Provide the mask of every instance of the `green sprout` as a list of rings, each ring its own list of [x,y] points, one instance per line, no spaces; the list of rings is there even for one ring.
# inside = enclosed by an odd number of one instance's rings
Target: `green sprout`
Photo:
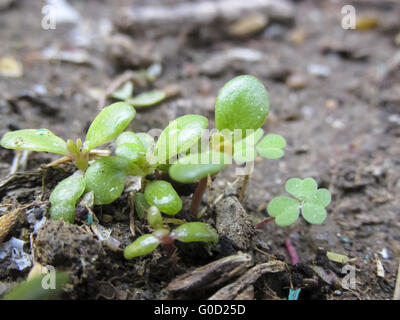
[[[302,180],[299,178],[291,178],[286,182],[285,187],[286,191],[294,197],[280,196],[275,198],[270,201],[267,207],[267,211],[271,217],[274,217],[277,224],[281,226],[287,226],[294,223],[298,218],[301,212],[304,219],[311,224],[320,224],[327,218],[327,213],[325,208],[331,201],[331,195],[328,189],[323,188],[317,189],[317,182],[311,178],[306,178]]]
[[[197,183],[190,208],[191,216],[196,217],[197,211],[207,187],[207,181],[234,161],[240,163],[252,163],[258,155],[268,159],[278,159],[284,155],[285,139],[278,134],[264,134],[263,126],[267,118],[269,110],[269,95],[261,81],[251,75],[237,76],[225,84],[219,92],[215,107],[216,132],[206,137],[208,118],[194,114],[184,115],[174,120],[162,131],[157,140],[148,133],[125,131],[136,114],[135,108],[156,104],[165,98],[165,92],[154,90],[133,96],[134,86],[130,80],[112,94],[113,98],[124,101],[114,103],[103,109],[95,118],[89,128],[85,140],[65,141],[46,129],[26,129],[6,133],[0,141],[2,147],[19,150],[33,150],[60,154],[64,157],[55,161],[55,165],[67,161],[74,162],[78,170],[71,176],[59,182],[50,195],[50,218],[75,223],[76,204],[87,197],[91,199],[89,206],[110,204],[119,198],[124,191],[127,178],[133,176],[141,178],[141,189],[136,192],[129,192],[138,219],[146,219],[151,233],[140,236],[125,248],[124,255],[128,259],[148,254],[161,244],[169,253],[175,240],[183,242],[218,242],[218,233],[210,226],[202,222],[188,222],[172,217],[182,211],[182,200],[170,180],[185,184]],[[326,216],[325,207],[330,203],[330,193],[325,189],[317,189],[317,184],[312,178],[302,179],[290,179],[286,184],[286,190],[295,198],[281,197],[273,199],[268,206],[268,212],[278,225],[288,225],[296,221],[301,211],[304,218],[311,223],[322,223]],[[94,149],[115,139],[114,152]],[[239,197],[242,201],[250,173],[246,171]],[[88,224],[92,224],[93,212],[88,217]],[[180,224],[172,230],[169,224]]]

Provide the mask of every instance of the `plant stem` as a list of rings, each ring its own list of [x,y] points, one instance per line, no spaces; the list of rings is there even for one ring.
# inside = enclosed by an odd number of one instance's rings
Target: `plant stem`
[[[299,261],[299,259],[296,250],[291,241],[290,238],[287,238],[285,242],[285,245],[286,247],[292,262],[292,265],[296,265]]]
[[[249,174],[246,174],[244,177],[240,191],[239,196],[239,202],[243,202],[245,194],[249,180],[250,176]]]
[[[200,180],[192,197],[192,200],[190,208],[190,214],[192,217],[196,217],[196,214],[202,199],[207,187],[207,177],[205,177]]]
[[[258,229],[262,228],[265,224],[269,223],[275,220],[275,217],[267,217],[267,218],[263,220],[254,226]]]

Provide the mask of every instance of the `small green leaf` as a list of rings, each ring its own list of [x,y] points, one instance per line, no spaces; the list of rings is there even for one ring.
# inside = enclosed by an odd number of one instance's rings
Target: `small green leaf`
[[[161,214],[159,210],[156,206],[152,206],[148,208],[147,213],[147,219],[151,227],[156,230],[159,229],[161,229],[163,226],[163,222]]]
[[[67,146],[65,141],[59,137],[55,135],[47,129],[24,129],[6,133],[2,138],[0,142],[0,145],[5,148],[19,150],[28,150],[48,152],[65,155],[67,154]]]
[[[275,134],[268,134],[257,144],[256,148],[259,154],[264,157],[270,159],[277,159],[283,156],[284,154],[283,150],[282,149],[286,146],[286,142],[285,140],[282,136]]]
[[[80,198],[83,193],[85,189],[85,181],[83,172],[77,171],[75,174],[63,180],[59,183],[57,185],[50,195],[50,199],[51,207],[49,211],[51,219],[55,220],[62,219],[67,222],[74,223],[75,217],[75,209],[76,201]]]
[[[184,183],[190,183],[198,181],[206,176],[214,174],[220,171],[228,164],[233,163],[229,155],[212,150],[206,152],[202,154],[197,154],[189,155],[180,159],[174,164],[170,166],[169,170],[169,174],[172,179],[179,182]]]
[[[126,100],[126,102],[131,103],[134,107],[138,108],[150,106],[157,104],[166,98],[166,95],[164,91],[160,90],[154,90],[146,92],[145,92],[138,95],[132,98]]]
[[[113,98],[120,100],[125,100],[131,98],[133,93],[134,87],[133,83],[130,81],[128,82],[126,82],[119,90],[115,91],[112,95]]]
[[[306,202],[305,202],[302,207],[302,215],[304,219],[308,222],[312,224],[320,224],[326,219],[327,215],[327,213],[324,207],[317,204]]]
[[[118,137],[116,141],[116,146],[127,143],[134,143],[138,145],[143,146],[143,145],[140,138],[139,139],[138,135],[133,132],[129,131],[124,131],[126,132],[122,132]]]
[[[135,210],[139,218],[144,218],[145,214],[145,213],[150,206],[145,199],[145,197],[143,193],[138,192],[135,196]]]
[[[4,296],[2,300],[46,300],[55,299],[60,294],[62,289],[69,281],[68,274],[64,272],[60,272],[56,271],[55,276],[54,282],[55,288],[44,288],[43,282],[48,283],[45,278],[49,277],[49,274],[42,274],[35,276],[29,280],[23,281],[16,287]]]
[[[249,75],[243,75],[234,78],[225,84],[219,92],[215,106],[215,116],[216,126],[218,130],[228,129],[232,131],[237,130],[242,130],[244,136],[246,129],[258,129],[263,125],[267,117],[269,109],[269,100],[268,93],[263,84],[256,77]]]
[[[154,152],[158,159],[158,163],[163,164],[167,163],[167,160],[179,154],[187,151],[191,147],[198,142],[208,124],[208,120],[206,117],[198,115],[186,115],[181,117],[180,117],[170,123],[161,134],[156,144]]]
[[[213,242],[217,243],[219,239],[217,231],[207,224],[200,222],[190,222],[181,225],[172,231],[171,237],[183,242]]]
[[[323,207],[325,207],[330,204],[331,200],[331,196],[330,191],[324,188],[320,188],[310,195],[306,200],[307,203],[311,203],[319,205]]]
[[[148,183],[145,190],[145,198],[148,203],[155,206],[162,212],[166,214],[173,215],[179,212],[182,208],[182,201],[181,199],[174,189],[171,184],[165,181],[160,180]]]
[[[146,150],[149,150],[155,143],[154,138],[150,135],[146,133],[137,133],[136,135],[139,139]]]
[[[92,149],[98,146],[106,143],[118,137],[125,129],[133,119],[135,117],[136,113],[135,109],[129,104],[124,102],[117,102],[103,109],[93,121],[88,130],[83,147],[83,152],[87,152]]]
[[[299,202],[292,198],[284,196],[280,196],[275,198],[270,201],[268,205],[267,210],[270,216],[275,217],[275,221],[278,225],[282,226],[286,226],[291,224],[295,222],[298,218],[300,209],[299,208]]]
[[[54,190],[52,192],[49,199],[51,204],[55,204],[63,202],[70,202],[74,204],[80,198],[83,193],[85,189],[85,183],[84,174],[81,170],[74,173],[74,174],[58,183]]]
[[[76,210],[75,204],[71,202],[61,202],[56,204],[52,204],[49,210],[50,216],[52,220],[56,220],[63,219],[65,222],[74,223],[75,220]]]
[[[154,249],[156,249],[160,242],[159,241],[156,237],[150,234],[146,234],[139,237],[132,243],[125,248],[124,253],[124,257],[129,260],[133,258],[151,253]]]
[[[144,166],[147,164],[146,157],[146,149],[142,146],[135,143],[124,143],[119,145],[118,145],[115,151],[115,154],[120,157],[122,157],[140,166]]]
[[[126,174],[128,166],[127,160],[119,157],[109,157],[96,160],[87,170],[85,174],[86,186],[86,191],[88,192],[93,191],[94,195],[94,203],[99,205],[104,204],[108,204],[116,200],[123,192]]]
[[[312,195],[317,189],[317,183],[314,179],[310,178],[306,178],[302,180],[298,178],[291,178],[286,182],[285,187],[286,191],[298,199],[303,200]]]

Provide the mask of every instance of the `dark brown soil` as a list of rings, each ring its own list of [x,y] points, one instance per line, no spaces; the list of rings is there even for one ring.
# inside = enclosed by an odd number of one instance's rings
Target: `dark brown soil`
[[[214,128],[213,107],[218,90],[225,82],[239,74],[251,74],[260,78],[269,90],[271,109],[264,131],[283,135],[289,143],[281,160],[257,160],[243,206],[252,221],[257,222],[266,216],[265,207],[273,197],[284,193],[284,182],[291,177],[314,177],[321,187],[329,188],[333,196],[326,221],[321,225],[312,226],[301,220],[285,229],[270,222],[258,231],[242,248],[253,255],[256,263],[265,262],[272,256],[290,263],[284,240],[290,238],[301,261],[288,271],[260,276],[254,286],[256,299],[287,299],[289,287],[302,288],[300,299],[393,299],[400,253],[400,4],[396,1],[376,0],[355,2],[358,18],[376,20],[378,25],[368,30],[344,30],[341,25],[341,8],[347,1],[291,1],[294,11],[293,22],[271,20],[264,31],[244,38],[229,37],[214,26],[206,33],[207,27],[182,26],[175,32],[151,25],[146,32],[134,33],[122,27],[117,18],[118,8],[128,4],[158,6],[162,1],[68,1],[82,15],[78,23],[58,24],[56,30],[43,30],[41,26],[43,1],[10,1],[10,6],[0,7],[0,57],[11,56],[23,64],[23,77],[0,77],[0,136],[10,130],[28,128],[47,128],[63,138],[83,138],[90,122],[98,112],[99,90],[104,90],[121,73],[129,69],[141,69],[156,61],[162,62],[163,73],[152,85],[134,88],[139,92],[174,84],[178,85],[181,93],[156,106],[138,112],[129,129],[135,131],[146,131],[152,128],[163,128],[176,117],[190,113],[201,114],[209,118],[209,127]],[[217,246],[179,244],[175,256],[171,258],[161,249],[146,257],[125,261],[121,252],[108,249],[82,226],[48,222],[33,238],[37,260],[71,272],[72,283],[63,294],[64,299],[157,299],[172,298],[164,289],[179,275],[236,252],[239,248],[225,235]],[[39,199],[45,202],[54,186],[74,170],[72,166],[38,170],[58,156],[31,152],[26,170],[11,178],[7,177],[14,155],[13,151],[0,148],[0,199],[2,206],[13,201],[23,205]],[[94,208],[101,224],[111,229],[123,248],[133,240],[129,227],[129,202],[126,193],[112,205]],[[325,250],[356,258],[356,289],[346,290],[318,278],[310,266],[316,265],[342,279],[342,264],[327,260]],[[0,262],[0,285],[25,279],[30,268],[19,272],[9,255]],[[236,178],[234,169],[228,168],[215,178],[209,199],[227,191]],[[34,224],[22,217],[5,240],[12,236],[27,241],[25,252],[32,253],[29,240]],[[45,53],[50,47],[81,56],[79,62],[45,58]],[[251,49],[261,56],[253,60],[248,57],[232,60],[227,53],[238,47]],[[209,208],[202,219],[215,225],[215,211]],[[207,298],[214,293],[205,290],[182,298]],[[183,212],[178,217],[186,218],[191,197],[185,197]],[[47,212],[46,205],[32,210],[39,218]],[[385,271],[385,277],[377,276],[377,259],[381,262]],[[146,232],[146,226],[137,219],[137,232]],[[171,6],[182,1],[170,0],[165,5]]]

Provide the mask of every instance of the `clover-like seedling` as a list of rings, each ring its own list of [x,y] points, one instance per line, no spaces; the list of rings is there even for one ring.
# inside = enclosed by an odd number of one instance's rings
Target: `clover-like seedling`
[[[328,189],[323,188],[317,189],[317,182],[311,178],[306,178],[303,180],[299,178],[291,178],[286,182],[285,187],[286,191],[294,197],[282,196],[276,197],[270,201],[267,207],[267,211],[271,217],[274,217],[277,224],[281,226],[287,226],[294,223],[298,218],[301,212],[304,219],[311,224],[320,224],[327,218],[327,213],[325,208],[331,201],[331,195]]]

